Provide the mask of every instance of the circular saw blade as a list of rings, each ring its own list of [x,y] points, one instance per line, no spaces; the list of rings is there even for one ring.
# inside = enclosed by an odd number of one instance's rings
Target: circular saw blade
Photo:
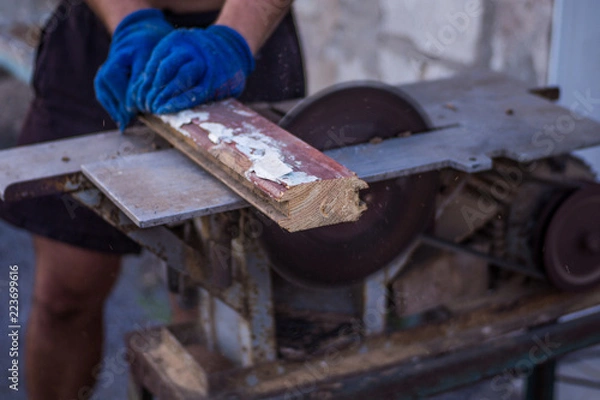
[[[313,229],[301,232],[290,233],[272,224],[264,229],[262,240],[273,267],[281,275],[294,283],[312,287],[331,287],[352,285],[385,266],[405,250],[430,223],[437,190],[437,173],[430,172],[384,181],[371,183],[369,189],[361,191],[361,198],[369,207],[358,221]],[[335,87],[306,99],[289,112],[282,120],[280,125],[319,150],[325,150],[422,132],[429,129],[430,123],[419,107],[398,89],[380,83],[360,82]]]

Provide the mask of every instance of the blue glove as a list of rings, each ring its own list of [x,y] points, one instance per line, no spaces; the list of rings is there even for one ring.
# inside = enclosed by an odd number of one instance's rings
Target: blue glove
[[[137,114],[138,110],[126,107],[128,92],[131,88],[130,83],[134,82],[143,70],[156,45],[175,28],[166,21],[162,12],[156,9],[143,9],[127,15],[117,27],[113,36],[107,60],[100,68],[94,80],[96,96],[98,100],[118,125],[120,129],[124,130],[132,118]]]
[[[156,47],[144,71],[133,84],[133,88],[128,99],[128,105],[143,112],[157,114],[174,113],[201,104],[230,97],[237,97],[243,92],[248,75],[254,70],[255,62],[251,51],[246,41],[237,31],[222,25],[214,25],[204,29],[197,28],[189,29],[178,29],[166,36]]]

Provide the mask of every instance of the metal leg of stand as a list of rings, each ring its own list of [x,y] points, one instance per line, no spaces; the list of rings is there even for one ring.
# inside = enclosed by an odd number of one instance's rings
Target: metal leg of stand
[[[532,372],[527,379],[527,385],[526,400],[554,400],[555,377],[556,361],[555,359],[550,359],[544,363],[535,366]]]
[[[144,387],[138,384],[133,376],[130,375],[128,383],[128,400],[153,400],[153,395]]]

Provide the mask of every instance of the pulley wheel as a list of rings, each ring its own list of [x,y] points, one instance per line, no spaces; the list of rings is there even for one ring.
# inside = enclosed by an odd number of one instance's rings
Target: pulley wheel
[[[600,185],[590,184],[574,192],[560,204],[553,215],[545,231],[543,254],[544,267],[549,280],[557,287],[564,290],[584,289],[600,283]]]
[[[288,232],[272,224],[265,228],[262,238],[274,269],[285,278],[300,285],[312,287],[333,287],[354,284],[385,266],[405,250],[430,223],[438,186],[437,173],[429,172],[391,180],[369,183],[370,188],[361,192],[361,198],[369,207],[358,221],[293,233]],[[422,132],[429,129],[430,123],[419,107],[397,88],[378,83],[361,82],[335,87],[306,99],[288,113],[279,124],[284,128],[318,149],[325,150]]]

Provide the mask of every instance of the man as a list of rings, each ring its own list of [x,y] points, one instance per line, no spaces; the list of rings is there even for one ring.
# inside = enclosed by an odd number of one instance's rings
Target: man
[[[275,101],[304,96],[304,81],[302,64],[293,20],[289,12],[291,0],[89,0],[63,0],[43,32],[37,56],[34,78],[35,97],[18,143],[27,144],[117,128],[124,129],[139,112],[170,113],[212,100],[241,95],[241,101]],[[139,247],[86,209],[76,208],[63,196],[49,196],[12,204],[0,204],[3,218],[34,233],[36,264],[33,307],[27,327],[26,366],[28,390],[30,399],[83,399],[95,380],[92,372],[101,359],[104,303],[118,276],[122,254],[139,252]]]

